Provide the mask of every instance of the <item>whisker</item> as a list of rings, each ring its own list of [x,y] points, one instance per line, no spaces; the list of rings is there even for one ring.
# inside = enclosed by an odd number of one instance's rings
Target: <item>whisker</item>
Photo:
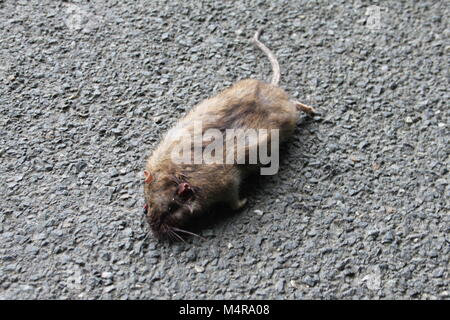
[[[177,228],[176,227],[172,227],[173,230],[184,233],[195,236],[201,238],[201,239],[206,241],[206,238],[203,237],[199,235],[189,231]]]
[[[177,238],[185,243],[187,243],[182,237],[172,230],[170,230],[170,233],[177,237]]]
[[[176,240],[175,239],[173,235],[168,231],[164,236],[166,238],[171,242]]]

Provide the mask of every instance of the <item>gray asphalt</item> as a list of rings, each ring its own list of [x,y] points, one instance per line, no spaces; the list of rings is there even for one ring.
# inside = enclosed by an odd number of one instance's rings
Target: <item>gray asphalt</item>
[[[449,4],[444,1],[374,1],[374,8],[361,1],[111,1],[23,1],[4,0],[0,2],[0,279],[0,299],[407,299],[449,299],[449,108]],[[148,228],[143,219],[142,171],[146,159],[165,131],[192,106],[238,80],[251,77],[266,80],[270,79],[270,63],[249,41],[257,27],[266,27],[262,40],[277,54],[282,70],[281,86],[293,97],[316,108],[321,114],[312,118],[301,116],[293,139],[284,147],[278,176],[253,178],[243,187],[249,201],[244,211],[215,218],[199,231],[206,241],[192,237],[185,243],[162,243],[146,235]]]

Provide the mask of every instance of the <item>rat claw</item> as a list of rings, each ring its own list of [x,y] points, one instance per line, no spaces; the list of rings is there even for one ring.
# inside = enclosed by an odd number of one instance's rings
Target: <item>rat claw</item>
[[[234,210],[238,210],[245,206],[247,202],[247,198],[245,198],[241,200],[237,200],[232,206],[233,211]]]

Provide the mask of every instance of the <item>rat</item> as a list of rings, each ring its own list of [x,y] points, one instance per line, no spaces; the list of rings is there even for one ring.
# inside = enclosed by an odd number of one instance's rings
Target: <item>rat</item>
[[[174,161],[173,155],[177,153],[173,150],[204,151],[207,147],[205,134],[209,128],[223,134],[231,129],[241,129],[241,133],[255,129],[265,129],[267,134],[255,136],[254,147],[261,148],[264,142],[269,145],[274,141],[275,131],[280,142],[284,141],[293,133],[300,111],[313,115],[315,112],[313,108],[300,102],[289,99],[288,94],[278,86],[280,79],[280,68],[276,56],[258,39],[263,29],[258,29],[253,38],[253,43],[265,53],[271,64],[273,75],[270,83],[253,79],[241,80],[214,96],[199,103],[170,129],[148,159],[144,172],[144,194],[145,200],[144,213],[154,235],[159,239],[184,240],[183,236],[191,235],[199,236],[184,228],[193,217],[206,213],[216,204],[226,204],[233,210],[238,210],[245,206],[247,199],[240,199],[239,192],[242,181],[256,169],[262,167],[262,161],[246,164],[238,161],[236,154],[240,152],[249,158],[250,144],[242,146],[222,146],[214,155],[232,154],[234,162],[219,163],[202,161]],[[195,127],[198,122],[202,124],[200,132]],[[186,137],[194,137],[194,143]],[[199,136],[200,144],[194,144]],[[192,155],[188,155],[188,160],[193,160]]]

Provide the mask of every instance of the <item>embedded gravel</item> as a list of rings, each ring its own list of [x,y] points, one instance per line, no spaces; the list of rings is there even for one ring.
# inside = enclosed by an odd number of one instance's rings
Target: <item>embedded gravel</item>
[[[373,1],[370,8],[364,1],[171,1],[60,1],[0,0],[0,268],[0,299],[406,299],[449,299],[449,263],[450,259],[449,186],[449,5],[444,1]],[[262,40],[277,54],[282,70],[281,86],[293,97],[316,108],[321,114],[312,118],[301,116],[294,136],[283,149],[279,175],[253,178],[244,186],[249,202],[242,212],[219,216],[198,231],[206,240],[191,238],[185,243],[165,243],[146,236],[148,228],[143,219],[142,172],[145,160],[166,130],[192,106],[238,80],[250,77],[268,80],[271,74],[269,60],[248,42],[258,27],[266,27]]]

